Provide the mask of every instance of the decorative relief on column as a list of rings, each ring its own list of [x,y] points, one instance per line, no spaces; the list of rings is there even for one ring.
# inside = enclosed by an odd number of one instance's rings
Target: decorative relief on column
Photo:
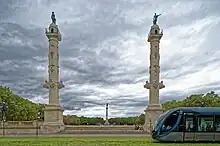
[[[146,83],[144,86],[144,88],[149,89],[150,89],[151,85],[147,80]]]
[[[50,87],[51,89],[56,87],[54,86],[56,85],[55,82],[51,82],[53,83],[50,83]]]
[[[50,52],[51,59],[52,57],[53,59],[54,53],[55,52]]]
[[[153,85],[153,86],[156,90],[158,87],[158,85],[157,80],[154,80]]]
[[[45,81],[45,85],[44,83],[43,87],[48,89],[52,89],[56,87],[58,87],[58,89],[64,88],[64,84],[61,82],[55,82],[51,80],[49,81],[51,82]]]
[[[52,47],[56,46],[54,41],[53,41],[50,43],[51,47]]]
[[[57,86],[60,89],[60,86],[62,88],[64,87],[64,85],[58,82],[55,82],[50,79],[49,83],[48,81],[45,81],[45,84],[43,85],[43,87],[48,89],[52,89],[55,88]],[[62,86],[62,87],[61,86]]]
[[[149,68],[149,73],[150,75],[152,71],[151,70],[151,65]]]
[[[55,65],[49,65],[49,71],[52,72],[55,70]]]
[[[54,88],[55,86],[55,82],[51,79],[49,79],[49,86],[50,88]]]
[[[62,81],[61,81],[57,83],[59,89],[60,89],[65,87]]]
[[[43,88],[45,88],[49,89],[49,82],[45,80],[45,82],[43,86]]]
[[[153,70],[155,74],[159,74],[160,73],[160,69],[159,65],[154,65],[152,69]]]
[[[154,54],[154,58],[157,59],[158,57],[158,53],[156,51]]]
[[[59,53],[57,53],[57,60],[59,60]]]
[[[160,73],[160,66],[156,65],[152,65],[154,66],[150,66],[149,69],[150,75],[152,73],[153,75],[157,74],[156,75]]]
[[[165,88],[165,84],[164,86],[163,82],[162,80],[159,84],[159,89]]]

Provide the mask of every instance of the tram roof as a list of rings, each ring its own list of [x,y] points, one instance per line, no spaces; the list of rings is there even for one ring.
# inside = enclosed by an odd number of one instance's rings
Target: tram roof
[[[220,107],[181,107],[177,108],[171,109],[173,111],[182,110],[180,111],[187,112],[191,112],[206,113],[220,113]]]

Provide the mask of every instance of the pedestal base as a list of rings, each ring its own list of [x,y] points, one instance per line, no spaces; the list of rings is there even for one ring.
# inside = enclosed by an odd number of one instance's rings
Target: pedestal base
[[[64,125],[63,120],[63,110],[60,106],[54,105],[46,105],[45,109],[44,110],[44,121],[43,126],[62,126]]]
[[[44,110],[44,122],[42,126],[41,127],[41,132],[47,134],[45,133],[50,134],[57,133],[65,129],[65,126],[63,122],[63,110],[60,106],[54,105],[46,105],[45,109]]]
[[[145,111],[145,123],[143,127],[143,130],[147,132],[151,132],[153,130],[153,126],[156,121],[161,114],[163,113],[162,106],[159,104],[155,104],[157,105],[149,105]]]
[[[109,121],[107,120],[106,119],[104,125],[109,125]]]

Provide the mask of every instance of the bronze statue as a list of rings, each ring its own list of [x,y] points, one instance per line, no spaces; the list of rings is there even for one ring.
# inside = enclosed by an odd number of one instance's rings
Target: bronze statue
[[[162,14],[157,15],[155,12],[153,19],[153,24],[157,24],[157,21],[158,17]]]
[[[52,12],[51,19],[52,19],[52,23],[56,24],[56,20],[54,12]]]

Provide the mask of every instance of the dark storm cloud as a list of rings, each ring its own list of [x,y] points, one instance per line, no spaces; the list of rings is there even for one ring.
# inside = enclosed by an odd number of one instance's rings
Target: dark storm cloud
[[[43,48],[45,44],[42,43],[43,38],[45,38],[44,33],[41,29],[26,29],[17,24],[9,23],[0,23],[0,29],[4,30],[0,32],[0,39],[2,43],[0,45],[0,49],[1,51],[0,56],[0,60],[10,59],[15,60],[18,62],[23,60],[30,59],[35,56],[41,56],[45,54],[45,48]]]
[[[147,72],[147,70],[140,68],[142,69],[132,69],[134,70],[128,72],[124,71],[117,72],[117,75],[111,72],[112,70],[116,70],[117,68],[121,66],[119,63],[113,61],[120,57],[116,53],[105,51],[107,50],[101,51],[99,55],[93,52],[89,52],[88,50],[84,50],[79,53],[81,53],[80,57],[79,57],[74,60],[68,60],[68,59],[61,61],[61,65],[63,69],[66,69],[73,72],[77,73],[71,77],[74,78],[74,83],[77,84],[89,83],[102,85],[104,86],[108,86],[117,85],[118,83],[129,84],[133,84],[139,82],[134,80],[134,78],[139,77],[143,76],[141,75]],[[64,77],[64,81],[69,79]]]

